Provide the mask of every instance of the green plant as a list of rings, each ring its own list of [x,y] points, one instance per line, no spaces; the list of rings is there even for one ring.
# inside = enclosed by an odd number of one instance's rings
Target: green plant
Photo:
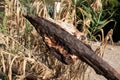
[[[108,24],[112,21],[114,21],[114,20],[110,18],[113,16],[114,12],[113,10],[113,13],[109,14],[111,15],[107,17],[105,16],[109,13],[108,12],[107,10],[103,10],[102,8],[98,11],[97,12],[93,10],[92,6],[90,5],[86,2],[83,3],[85,4],[80,5],[83,7],[80,8],[79,6],[78,9],[79,9],[81,14],[82,14],[82,22],[81,22],[83,29],[84,32],[85,30],[87,34],[90,39],[93,39],[95,34]]]
[[[2,16],[2,20],[0,26],[0,32],[5,33],[7,32],[7,27],[6,26],[7,22],[7,18],[5,14],[3,13],[5,12],[1,12],[0,15],[1,18]]]
[[[54,18],[54,11],[53,6],[46,4],[46,7],[49,14],[51,18]]]
[[[22,9],[23,7],[27,15],[28,14],[35,14],[35,10],[37,10],[35,8],[31,6],[31,3],[35,0],[19,0],[19,1],[22,6]]]

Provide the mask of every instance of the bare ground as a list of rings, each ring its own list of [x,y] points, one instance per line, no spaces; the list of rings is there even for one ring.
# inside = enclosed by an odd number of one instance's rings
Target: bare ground
[[[104,55],[103,58],[107,63],[108,61],[108,65],[109,63],[114,69],[118,71],[119,74],[120,72],[120,60],[119,62],[120,58],[120,45],[107,45],[105,49]],[[90,67],[89,67],[86,72],[85,79],[86,80],[108,80],[106,79],[102,76],[101,75],[97,75],[94,70]],[[93,45],[93,50],[95,47],[95,45]]]

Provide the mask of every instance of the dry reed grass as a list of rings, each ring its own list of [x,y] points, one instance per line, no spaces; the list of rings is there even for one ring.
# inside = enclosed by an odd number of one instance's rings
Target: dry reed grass
[[[101,56],[105,55],[104,54],[104,51],[107,44],[110,39],[112,45],[114,45],[114,43],[112,37],[113,33],[113,29],[110,30],[105,37],[104,39],[104,34],[103,29],[101,29],[102,37],[102,42],[101,42],[99,47],[96,48],[95,52],[99,54]],[[98,36],[99,36],[99,35],[98,34]]]
[[[47,78],[52,75],[53,75],[53,71],[51,70],[41,62],[38,60],[37,59],[33,54],[34,54],[33,50],[30,50],[21,45],[19,45],[21,44],[12,37],[7,35],[5,35],[1,33],[0,35],[1,35],[0,41],[2,41],[1,45],[3,45],[3,47],[4,48],[0,49],[1,56],[0,54],[1,62],[1,71],[7,74],[8,74],[8,76],[9,80],[10,80],[14,79],[12,77],[13,73],[15,76],[13,76],[17,79],[23,80],[23,79],[31,74],[32,74],[33,77],[34,75],[38,77],[46,79],[44,78],[48,77]]]

